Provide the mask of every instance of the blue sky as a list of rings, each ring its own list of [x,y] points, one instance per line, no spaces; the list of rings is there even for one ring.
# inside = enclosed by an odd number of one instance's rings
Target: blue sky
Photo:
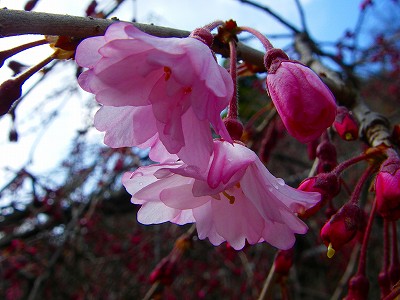
[[[27,99],[23,101],[18,111],[18,128],[21,134],[19,143],[9,144],[8,139],[8,129],[11,123],[8,116],[0,118],[0,178],[10,178],[12,172],[4,171],[7,169],[16,170],[20,167],[27,164],[31,147],[36,145],[32,156],[33,160],[29,165],[29,169],[35,172],[41,172],[50,170],[56,167],[62,157],[67,154],[76,129],[84,125],[81,110],[84,103],[81,99],[87,99],[91,96],[82,92],[82,97],[68,100],[64,105],[57,121],[48,129],[37,144],[37,132],[32,131],[36,124],[40,124],[40,118],[32,114],[32,110],[39,101],[47,96],[54,94],[54,89],[60,88],[64,82],[75,81],[73,64],[69,66],[61,70],[56,81],[49,81],[42,84]],[[253,27],[264,33],[270,34],[283,33],[284,29],[264,13],[250,6],[241,4],[235,0],[180,0],[137,0],[137,21],[145,23],[151,22],[160,25],[190,30],[208,23],[216,19],[234,19],[241,25]],[[360,1],[338,0],[302,0],[311,34],[317,40],[328,41],[337,40],[342,34],[345,29],[354,27],[359,10]],[[90,0],[73,0],[65,1],[41,0],[35,10],[56,13],[76,15],[83,15],[84,11]],[[294,4],[294,0],[266,0],[258,2],[269,6],[296,25],[299,25],[299,16]],[[42,46],[15,57],[18,61],[28,64],[34,64],[51,52],[47,46]],[[114,15],[123,20],[131,20],[135,6],[133,0],[126,0],[120,10],[116,11]],[[0,38],[0,50],[7,49],[13,45],[17,45],[38,37]],[[27,0],[0,0],[0,6],[12,9],[22,9]],[[0,71],[0,80],[4,81],[12,75],[5,65]],[[102,135],[93,132],[92,139],[101,143]],[[33,78],[26,84],[25,89],[37,79]],[[1,186],[7,181],[0,181]]]

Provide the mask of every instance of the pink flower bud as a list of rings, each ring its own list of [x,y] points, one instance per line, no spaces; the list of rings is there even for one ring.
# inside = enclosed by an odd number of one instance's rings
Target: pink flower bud
[[[350,141],[354,140],[358,138],[358,133],[359,129],[357,121],[355,119],[352,114],[346,107],[340,106],[337,109],[337,113],[333,126],[335,130],[338,134],[343,140]]]
[[[267,82],[267,90],[289,133],[301,142],[306,143],[318,138],[328,127],[332,125],[336,115],[336,105],[334,97],[331,92],[316,74],[312,70],[298,62],[289,59],[283,51],[278,49],[270,49],[265,56],[265,64],[268,71]]]
[[[354,238],[357,232],[361,227],[363,223],[364,214],[360,207],[356,204],[352,203],[347,203],[334,215],[331,218],[323,227],[321,230],[321,237],[325,245],[328,246],[328,251],[327,255],[330,259],[334,254],[334,253]]]
[[[376,177],[375,184],[377,211],[383,218],[394,221],[400,219],[400,160],[398,156],[394,155],[386,160],[382,165],[381,169]]]

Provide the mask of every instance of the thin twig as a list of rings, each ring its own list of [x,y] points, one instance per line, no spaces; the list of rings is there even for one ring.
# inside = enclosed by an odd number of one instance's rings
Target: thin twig
[[[273,17],[288,28],[295,33],[300,33],[300,30],[299,30],[293,25],[279,15],[268,7],[259,4],[248,0],[239,0],[240,2],[248,4],[260,9],[264,11]]]

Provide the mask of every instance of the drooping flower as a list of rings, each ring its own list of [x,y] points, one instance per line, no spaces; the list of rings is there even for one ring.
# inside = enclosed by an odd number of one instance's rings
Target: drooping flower
[[[280,249],[289,249],[295,242],[295,233],[304,234],[307,230],[307,226],[294,214],[312,206],[320,200],[320,194],[299,191],[286,185],[282,179],[275,178],[265,167],[253,151],[238,143],[231,144],[225,141],[214,141],[213,155],[208,166],[206,173],[198,172],[197,168],[189,166],[181,161],[141,167],[132,173],[126,173],[123,177],[122,181],[127,190],[132,196],[132,202],[141,205],[138,215],[138,221],[144,224],[156,224],[169,221],[178,224],[183,224],[196,222],[197,231],[200,239],[208,238],[212,244],[218,245],[227,240],[234,249],[240,249],[244,247],[246,239],[249,244],[253,244],[265,241]]]
[[[89,69],[81,74],[78,81],[83,89],[96,95],[96,100],[104,106],[96,116],[95,125],[98,129],[106,132],[105,143],[112,147],[131,146],[142,147],[162,143],[162,147],[189,164],[195,164],[199,167],[207,166],[212,150],[212,138],[210,127],[210,122],[217,134],[226,140],[232,142],[220,116],[221,111],[226,107],[233,94],[233,84],[229,73],[217,63],[209,47],[206,43],[212,41],[212,34],[206,30],[199,30],[187,38],[159,38],[146,34],[131,24],[120,22],[111,25],[103,36],[89,38],[81,42],[77,49],[75,58],[78,64]],[[210,36],[196,38],[196,34],[206,34]],[[124,122],[124,129],[117,123]]]
[[[266,81],[267,85],[267,90],[286,128],[290,134],[303,143],[310,142],[317,138],[334,122],[336,114],[336,105],[334,97],[332,93],[316,74],[309,68],[296,61],[290,60],[282,50],[274,48],[268,51],[266,55],[265,63],[268,73]]]
[[[383,163],[379,172],[375,180],[376,201],[377,207],[377,212],[383,217],[389,220],[393,220],[394,221],[400,219],[400,160],[398,156],[393,151],[387,160]]]

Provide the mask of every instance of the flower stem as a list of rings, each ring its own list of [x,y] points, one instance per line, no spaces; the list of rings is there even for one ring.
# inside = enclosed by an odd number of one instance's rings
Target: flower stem
[[[359,262],[357,273],[357,275],[364,275],[365,277],[366,271],[366,259],[368,243],[369,238],[372,227],[373,221],[375,216],[376,208],[376,200],[374,200],[373,204],[365,231],[363,239],[362,246],[360,253]]]
[[[236,119],[238,118],[238,101],[237,80],[237,61],[236,63],[237,57],[236,45],[235,41],[231,40],[229,41],[230,55],[230,74],[232,78],[234,91],[232,98],[229,104],[227,116],[227,118]]]
[[[272,44],[270,42],[263,34],[256,30],[252,28],[246,26],[242,26],[238,28],[240,29],[239,30],[248,32],[255,36],[262,44],[266,50],[267,51],[274,48]]]
[[[357,183],[356,187],[355,187],[351,196],[350,202],[357,204],[359,200],[362,188],[369,176],[373,174],[375,170],[375,167],[373,166],[369,166],[362,175]]]
[[[226,23],[221,20],[216,20],[202,27],[209,30],[210,31],[211,31],[219,26],[224,25],[222,24]]]

